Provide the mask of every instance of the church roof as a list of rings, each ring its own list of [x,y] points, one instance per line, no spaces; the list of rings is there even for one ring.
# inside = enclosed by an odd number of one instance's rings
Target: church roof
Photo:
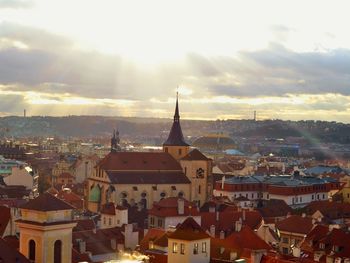
[[[182,171],[158,171],[140,172],[134,171],[136,172],[130,171],[107,171],[107,174],[112,184],[188,184],[191,182]]]
[[[182,160],[202,160],[206,161],[211,159],[208,158],[197,149],[194,149],[181,159]]]
[[[166,171],[170,170],[183,171],[180,165],[170,154],[163,152],[111,152],[96,165],[107,171],[116,171],[120,170],[127,171]]]
[[[188,146],[190,145],[185,142],[183,135],[180,123],[180,119],[178,103],[178,99],[177,97],[173,124],[172,125],[168,138],[163,144],[165,146]]]
[[[49,211],[66,210],[70,210],[74,209],[74,207],[67,203],[59,199],[51,194],[47,192],[45,192],[37,197],[37,198],[31,200],[19,208],[31,210],[42,211],[46,212]]]

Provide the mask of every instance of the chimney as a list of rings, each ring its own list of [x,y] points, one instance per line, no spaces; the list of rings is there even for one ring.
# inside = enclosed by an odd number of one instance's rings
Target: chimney
[[[210,228],[210,233],[211,237],[215,237],[215,225],[211,225]]]
[[[114,250],[118,249],[117,248],[117,243],[115,238],[113,238],[109,241],[111,241],[111,248]]]
[[[179,215],[183,215],[184,213],[184,199],[180,198],[178,198],[178,213]]]
[[[78,239],[79,249],[80,254],[81,253],[85,253],[86,251],[86,242],[80,239],[79,241]]]
[[[246,209],[242,209],[242,220],[245,221],[246,219]]]
[[[235,231],[237,232],[241,231],[242,226],[242,222],[243,221],[239,220],[235,222]]]
[[[225,233],[222,229],[220,232],[220,239],[224,239],[225,237]]]
[[[219,211],[216,211],[216,221],[219,221]]]
[[[215,212],[216,208],[215,210],[215,206],[210,205],[209,208],[209,212],[211,213]]]
[[[302,213],[302,217],[305,218],[306,217],[306,213]]]

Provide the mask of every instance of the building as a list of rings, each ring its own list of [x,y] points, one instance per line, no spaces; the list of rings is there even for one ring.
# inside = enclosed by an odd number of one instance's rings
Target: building
[[[178,226],[174,232],[168,235],[168,263],[176,263],[180,262],[185,263],[210,263],[210,237],[198,224],[192,217],[188,217],[180,226]]]
[[[20,246],[19,251],[30,260],[39,263],[70,263],[72,256],[72,230],[76,223],[72,221],[72,212],[74,208],[70,205],[48,193],[45,193],[23,205],[21,209],[22,218],[16,221],[20,234]]]
[[[226,196],[233,200],[241,196],[245,197],[251,200],[270,199],[277,199],[284,200],[289,206],[296,207],[302,207],[315,200],[328,200],[331,196],[331,192],[341,187],[341,183],[331,177],[322,178],[318,178],[306,176],[285,176],[254,176],[234,177],[226,178],[223,175],[222,180],[215,182],[214,196]]]
[[[154,203],[152,208],[148,211],[148,222],[149,228],[155,228],[153,227],[161,228],[166,230],[170,228],[175,227],[185,221],[190,215],[200,226],[201,222],[201,217],[198,209],[194,203],[192,203],[181,197],[168,197],[170,198],[165,198],[159,201]]]
[[[163,152],[123,152],[118,145],[119,139],[119,134],[114,133],[111,142],[111,152],[98,162],[89,178],[87,183],[88,209],[95,212],[100,210],[103,204],[110,202],[120,205],[129,207],[138,206],[149,209],[152,203],[167,197],[183,197],[195,203],[199,206],[206,201],[212,190],[212,185],[208,183],[212,172],[211,159],[207,158],[197,150],[190,151],[190,146],[185,142],[180,125],[180,119],[178,102],[177,98],[175,110],[174,119],[168,138],[163,145]]]
[[[304,238],[315,226],[312,217],[306,217],[304,213],[302,216],[297,215],[293,215],[288,217],[287,218],[277,222],[275,225],[277,234],[280,238],[279,247],[280,252],[284,254],[291,254],[293,248],[299,246],[304,239]]]

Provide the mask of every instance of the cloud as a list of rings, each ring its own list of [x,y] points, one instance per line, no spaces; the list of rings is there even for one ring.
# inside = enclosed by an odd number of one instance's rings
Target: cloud
[[[78,48],[72,39],[39,29],[10,23],[1,23],[0,28],[0,91],[0,100],[7,102],[0,107],[0,112],[22,112],[23,107],[36,114],[95,114],[168,117],[172,116],[176,87],[180,86],[191,92],[180,92],[182,116],[189,118],[246,118],[252,115],[253,110],[258,110],[261,116],[293,118],[322,118],[346,120],[350,106],[350,49],[337,49],[325,52],[307,52],[299,53],[288,49],[281,45],[273,44],[264,49],[255,51],[241,51],[235,56],[205,56],[195,53],[190,53],[182,60],[161,63],[151,67],[142,66],[120,55],[103,54],[97,51]],[[274,30],[285,32],[291,29],[281,27]],[[133,104],[122,104],[127,101]]]
[[[27,0],[0,0],[0,9],[3,8],[19,9],[20,8],[29,8],[33,7],[34,4],[33,1]]]

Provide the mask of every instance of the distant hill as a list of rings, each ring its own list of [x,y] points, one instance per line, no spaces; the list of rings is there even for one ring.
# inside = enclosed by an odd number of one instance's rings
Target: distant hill
[[[114,128],[118,128],[123,138],[138,138],[142,140],[149,138],[158,138],[159,143],[167,136],[173,119],[142,118],[134,117],[80,116],[52,117],[42,116],[25,117],[10,116],[0,118],[0,137],[28,137],[49,136],[72,137],[109,137]],[[223,132],[233,137],[255,137],[272,138],[303,137],[307,139],[325,142],[334,142],[346,144],[350,144],[350,125],[341,123],[320,121],[293,121],[271,120],[260,121],[244,120],[207,121],[205,120],[181,120],[183,131],[190,141],[196,137],[210,133],[219,132]]]

